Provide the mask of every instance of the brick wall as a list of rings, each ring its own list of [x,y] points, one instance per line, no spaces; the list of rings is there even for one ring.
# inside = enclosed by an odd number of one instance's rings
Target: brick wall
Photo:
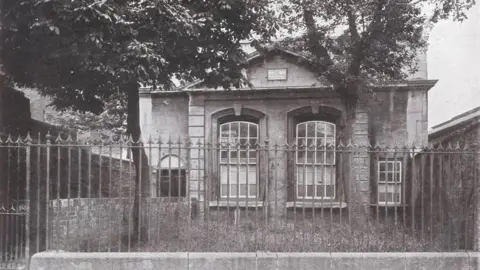
[[[93,199],[76,199],[68,200],[64,199],[51,201],[49,205],[49,250],[56,249],[71,251],[114,251],[123,250],[127,247],[129,242],[128,235],[133,229],[131,214],[133,203],[133,198],[126,198],[104,199],[97,198]],[[149,236],[153,241],[162,237],[177,237],[183,233],[180,229],[187,225],[188,212],[187,203],[171,202],[166,202],[158,198],[149,198],[147,209],[141,209],[148,212],[149,222]]]
[[[47,200],[73,198],[83,198],[114,197],[127,196],[134,193],[134,181],[135,171],[132,163],[130,174],[130,166],[128,161],[122,161],[99,156],[94,154],[90,156],[85,148],[74,147],[69,151],[67,147],[60,147],[50,146],[50,162],[47,164],[47,152],[46,147],[42,146],[41,147],[31,146],[31,155],[30,204],[31,251],[36,253],[38,241],[38,251],[46,250],[45,241],[47,229],[46,225],[47,217]]]

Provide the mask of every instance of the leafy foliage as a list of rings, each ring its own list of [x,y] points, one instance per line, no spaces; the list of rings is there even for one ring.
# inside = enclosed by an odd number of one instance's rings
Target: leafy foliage
[[[124,0],[105,0],[101,1],[87,0],[72,1],[62,0],[24,0],[3,3],[3,35],[5,42],[3,57],[10,78],[18,84],[37,87],[41,92],[53,97],[55,106],[60,109],[74,106],[75,110],[88,111],[98,114],[103,111],[104,101],[117,91],[126,92],[125,85],[135,82],[168,89],[172,87],[171,77],[187,80],[204,77],[209,85],[227,85],[232,81],[238,84],[242,79],[238,63],[243,59],[243,53],[240,49],[240,40],[254,38],[254,34],[262,41],[270,36],[268,14],[264,1],[221,0],[207,1],[183,0],[168,1],[162,0],[134,1]]]
[[[433,24],[439,20],[453,18],[461,21],[466,18],[465,12],[474,5],[475,1],[469,0],[454,1],[448,0],[419,0],[415,1],[363,0],[320,1],[316,0],[285,0],[274,3],[274,7],[283,11],[279,17],[286,37],[281,43],[285,46],[308,55],[318,68],[319,75],[335,86],[336,90],[343,94],[343,98],[355,100],[359,90],[371,90],[367,87],[358,87],[366,84],[396,81],[406,79],[408,75],[417,70],[417,56],[420,51],[426,49],[428,33]]]
[[[125,94],[120,93],[116,93],[111,95],[108,99],[104,101],[104,108],[103,112],[99,114],[95,114],[89,111],[83,112],[74,110],[70,108],[66,108],[60,111],[56,110],[48,110],[45,114],[45,120],[49,123],[82,132],[97,131],[105,138],[106,138],[114,134],[125,134],[127,130],[127,107]]]

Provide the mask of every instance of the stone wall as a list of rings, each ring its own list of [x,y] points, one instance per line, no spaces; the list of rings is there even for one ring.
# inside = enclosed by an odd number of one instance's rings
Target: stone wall
[[[133,227],[132,214],[133,198],[93,198],[91,199],[65,199],[49,201],[49,245],[48,250],[58,249],[68,251],[120,251],[134,245],[133,239],[127,236],[132,233]],[[158,198],[148,198],[147,210],[143,209],[141,211],[147,211],[149,219],[149,235],[153,242],[160,237],[178,237],[180,228],[187,225],[188,212],[187,203],[177,202],[167,202]]]

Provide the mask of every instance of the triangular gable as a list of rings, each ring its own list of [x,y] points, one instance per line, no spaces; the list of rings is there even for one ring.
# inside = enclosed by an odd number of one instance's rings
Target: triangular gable
[[[314,72],[313,69],[306,56],[280,47],[275,46],[266,52],[260,52],[256,51],[247,56],[247,66],[244,71],[244,73],[253,87],[244,86],[245,89],[286,88],[308,88],[321,84]],[[185,91],[205,90],[206,88],[201,79],[179,88]],[[222,90],[222,88],[217,88],[217,90]]]

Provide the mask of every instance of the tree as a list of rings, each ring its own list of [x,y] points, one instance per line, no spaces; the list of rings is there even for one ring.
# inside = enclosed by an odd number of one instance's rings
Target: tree
[[[282,11],[278,16],[286,37],[280,43],[286,47],[298,52],[303,52],[314,66],[319,78],[328,85],[332,85],[332,90],[339,94],[345,108],[345,127],[342,133],[344,141],[352,139],[358,104],[362,93],[369,93],[372,99],[375,94],[371,86],[405,80],[408,72],[416,70],[416,57],[419,51],[426,48],[429,28],[439,20],[451,18],[458,20],[466,19],[465,12],[475,4],[475,0],[403,0],[399,1],[381,0],[281,0],[273,3],[271,8]],[[352,192],[352,198],[348,198],[349,192],[345,191],[349,207],[355,212],[364,212],[353,216],[366,217],[365,209],[360,209],[359,198]],[[351,167],[343,166],[343,175],[350,175]],[[351,188],[352,181],[345,177],[344,187]]]
[[[142,146],[139,122],[139,84],[167,89],[173,88],[171,77],[189,81],[199,78],[204,79],[208,86],[237,86],[242,82],[241,65],[244,54],[240,48],[240,40],[255,38],[260,41],[267,40],[273,31],[270,13],[266,8],[267,0],[211,0],[207,1],[185,0],[146,0],[142,1],[126,0],[20,0],[16,1],[2,1],[1,17],[4,46],[2,54],[6,70],[12,83],[22,86],[38,88],[43,94],[53,97],[53,106],[59,109],[69,108],[100,114],[104,111],[105,100],[117,93],[125,94],[127,103],[127,132],[132,138],[135,146]],[[142,147],[134,147],[132,153],[136,169],[134,209],[134,237],[139,233],[141,242],[147,240],[146,222],[142,222],[139,211],[140,198],[149,196],[149,172],[147,157]]]
[[[107,139],[113,135],[121,135],[126,134],[127,128],[127,107],[125,94],[119,92],[114,94],[113,94],[104,101],[104,109],[100,114],[96,114],[89,111],[83,112],[74,110],[70,108],[59,111],[55,110],[50,110],[45,113],[45,121],[51,124],[78,131],[83,132],[95,131],[99,132],[103,139]]]

